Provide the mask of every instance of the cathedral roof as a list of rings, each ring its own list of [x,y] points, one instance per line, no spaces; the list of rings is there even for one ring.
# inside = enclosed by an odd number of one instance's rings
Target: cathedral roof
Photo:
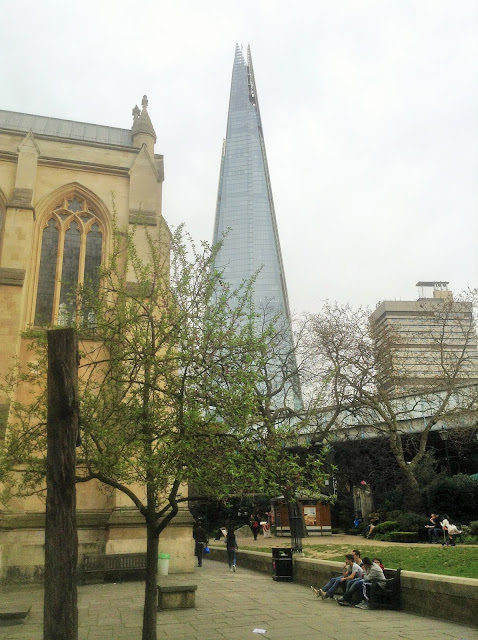
[[[32,129],[33,134],[99,143],[129,147],[133,146],[131,129],[127,129],[87,123],[10,111],[0,110],[0,129],[26,133]]]

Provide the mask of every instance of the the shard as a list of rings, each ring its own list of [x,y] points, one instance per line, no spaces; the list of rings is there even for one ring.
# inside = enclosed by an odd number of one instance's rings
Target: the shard
[[[222,271],[224,281],[237,288],[243,281],[257,274],[254,286],[253,300],[257,314],[278,314],[285,329],[284,334],[283,354],[291,351],[292,340],[290,311],[266,154],[265,145],[251,56],[249,46],[246,60],[241,48],[236,44],[231,87],[226,138],[223,144],[213,242],[224,241],[216,261],[216,267]],[[296,387],[292,404],[297,405],[297,400],[300,395]],[[296,366],[293,355],[290,364]]]

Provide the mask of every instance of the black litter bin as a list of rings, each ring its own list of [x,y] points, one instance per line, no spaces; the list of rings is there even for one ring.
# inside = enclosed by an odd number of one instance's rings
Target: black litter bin
[[[293,573],[292,548],[272,548],[272,558],[273,580],[278,581],[282,581],[293,582]]]

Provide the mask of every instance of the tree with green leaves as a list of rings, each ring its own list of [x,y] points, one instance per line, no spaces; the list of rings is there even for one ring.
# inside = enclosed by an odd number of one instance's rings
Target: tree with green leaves
[[[307,532],[299,504],[300,498],[317,498],[321,493],[327,478],[325,463],[328,451],[326,446],[317,446],[316,442],[305,441],[300,435],[311,429],[311,424],[316,425],[317,398],[321,396],[316,383],[313,391],[304,399],[301,390],[302,383],[309,381],[311,371],[310,352],[305,348],[306,326],[304,321],[298,320],[292,327],[288,319],[275,311],[272,303],[266,301],[260,309],[256,309],[255,330],[262,339],[254,361],[255,373],[253,379],[255,413],[251,417],[249,431],[245,443],[248,448],[248,454],[253,461],[252,468],[261,470],[255,471],[257,491],[272,497],[283,496],[287,505],[293,538],[306,536]]]
[[[180,228],[170,238],[154,237],[141,226],[131,233],[116,229],[110,259],[101,274],[100,285],[93,293],[86,282],[78,301],[77,324],[81,339],[80,390],[81,444],[78,454],[77,482],[96,480],[125,494],[144,517],[147,531],[147,561],[143,629],[143,640],[155,640],[157,610],[156,587],[158,539],[161,533],[176,515],[180,504],[187,499],[185,484],[199,480],[204,484],[221,483],[223,469],[234,468],[241,443],[252,412],[254,376],[251,362],[262,338],[253,331],[253,312],[250,305],[250,282],[235,291],[220,285],[220,275],[212,269],[215,250],[204,244],[198,252]],[[39,392],[31,406],[17,404],[15,424],[9,430],[3,454],[4,468],[11,469],[17,495],[42,488],[44,467],[45,433],[43,419],[45,409],[41,370],[42,355],[31,372],[38,374]],[[146,255],[140,255],[137,246],[147,246]],[[136,242],[135,234],[141,234],[143,243]],[[35,346],[41,346],[44,337],[39,336]],[[9,491],[14,491],[13,483],[7,483]],[[26,372],[24,383],[31,383]],[[227,482],[238,474],[230,473]]]
[[[180,227],[171,237],[153,236],[142,225],[131,232],[115,229],[110,257],[93,288],[87,282],[76,298],[76,323],[80,338],[81,360],[79,372],[80,430],[77,482],[98,481],[126,495],[144,518],[147,532],[147,556],[142,640],[157,640],[157,601],[156,580],[159,537],[188,499],[187,485],[193,485],[206,495],[222,497],[267,490],[271,495],[290,489],[321,484],[320,462],[310,459],[311,475],[303,474],[303,457],[285,446],[293,441],[298,420],[292,420],[297,409],[286,408],[284,395],[271,414],[270,399],[276,394],[264,369],[271,351],[277,350],[278,330],[271,321],[261,326],[250,296],[253,279],[233,291],[213,268],[217,247],[210,248],[205,242],[198,251]],[[2,452],[2,468],[10,473],[4,475],[4,495],[24,495],[43,490],[45,462],[45,332],[37,332],[31,337],[34,356],[18,382],[29,386],[30,403],[12,402],[11,422]],[[286,384],[297,382],[295,370]]]

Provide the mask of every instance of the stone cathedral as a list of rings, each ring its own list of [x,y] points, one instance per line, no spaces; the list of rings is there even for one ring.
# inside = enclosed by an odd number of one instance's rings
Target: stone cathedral
[[[162,215],[163,156],[155,152],[156,134],[147,110],[148,101],[144,96],[141,109],[134,107],[132,128],[125,129],[0,110],[0,372],[6,373],[15,361],[25,363],[30,355],[21,334],[25,329],[46,324],[67,326],[73,314],[71,288],[93,280],[111,245],[113,216],[121,228],[139,221],[152,227],[167,226]],[[89,481],[77,486],[77,517],[80,560],[83,553],[103,553],[141,552],[146,550],[146,537],[143,518],[125,495]],[[42,576],[44,539],[44,503],[36,496],[0,505],[0,582],[36,580]],[[190,512],[185,507],[161,535],[160,550],[171,554],[170,572],[193,572],[193,545]],[[0,438],[4,439],[9,407],[8,398],[0,395]],[[141,250],[141,234],[137,234],[138,249]]]

